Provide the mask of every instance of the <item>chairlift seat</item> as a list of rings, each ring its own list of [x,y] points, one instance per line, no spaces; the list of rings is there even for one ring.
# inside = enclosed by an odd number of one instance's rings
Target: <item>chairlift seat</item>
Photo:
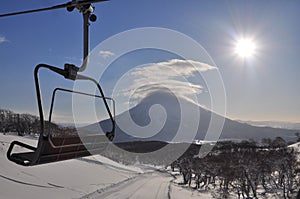
[[[23,166],[30,166],[44,164],[66,160],[92,155],[103,151],[114,137],[115,123],[115,111],[114,113],[115,105],[113,99],[105,97],[101,88],[97,81],[89,77],[81,75],[77,75],[76,79],[72,75],[72,80],[90,80],[96,84],[101,96],[61,88],[57,88],[53,91],[50,111],[49,116],[49,129],[46,130],[44,122],[44,117],[38,79],[38,69],[43,67],[64,76],[67,79],[70,68],[61,69],[51,66],[40,64],[35,69],[35,81],[41,125],[41,132],[38,141],[37,148],[24,143],[17,141],[12,142],[7,152],[7,158],[11,161]],[[112,125],[112,129],[105,133],[90,132],[90,131],[83,129],[74,130],[70,135],[63,132],[55,133],[55,128],[51,126],[51,118],[56,91],[62,91],[100,98],[103,100],[107,112]],[[13,150],[16,145],[27,150],[26,152],[13,152]],[[112,113],[106,101],[108,99],[113,101],[113,111]]]
[[[37,148],[31,146],[17,141],[12,142],[8,151],[8,156],[10,160],[18,164],[25,166],[30,166],[54,162],[71,159],[92,155],[96,153],[99,153],[105,149],[108,143],[108,141],[105,135],[90,135],[92,136],[78,137],[73,136],[71,137],[63,137],[49,138],[53,140],[49,142],[49,139],[42,138],[42,140],[40,140]],[[15,145],[17,145],[32,151],[29,152],[11,153]],[[56,145],[53,147],[52,143]]]

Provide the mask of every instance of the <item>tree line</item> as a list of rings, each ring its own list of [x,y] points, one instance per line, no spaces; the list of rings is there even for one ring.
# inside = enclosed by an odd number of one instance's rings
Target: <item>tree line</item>
[[[214,190],[214,193],[218,194],[217,198],[227,198],[234,193],[239,198],[255,198],[264,197],[269,194],[276,195],[280,198],[295,198],[300,187],[300,167],[297,157],[298,153],[295,149],[285,146],[283,138],[276,138],[267,146],[259,146],[254,142],[244,141],[240,143],[235,143],[230,141],[218,143],[213,150],[206,156],[202,158],[194,157],[195,152],[189,151],[171,164],[173,171],[176,169],[181,173],[183,179],[182,184],[198,189]]]
[[[40,131],[40,122],[38,117],[30,114],[22,114],[14,113],[13,111],[0,109],[0,131],[5,133],[6,132],[17,132],[19,136],[20,135],[31,134],[39,133]]]
[[[31,135],[39,135],[41,131],[40,126],[40,121],[39,117],[29,114],[25,113],[25,114],[14,113],[13,111],[8,110],[0,109],[0,132],[6,133],[11,132],[17,132],[18,136]],[[52,135],[55,136],[64,136],[68,135],[69,136],[76,135],[76,131],[74,127],[63,127],[56,124],[52,122],[45,121],[45,131],[49,132],[49,129],[51,129]]]

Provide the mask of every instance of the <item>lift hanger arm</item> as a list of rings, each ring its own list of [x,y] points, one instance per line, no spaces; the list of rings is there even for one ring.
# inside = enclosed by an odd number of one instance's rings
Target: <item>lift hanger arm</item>
[[[24,14],[32,13],[50,10],[58,9],[63,8],[67,8],[67,10],[71,12],[72,11],[76,8],[77,9],[82,13],[83,17],[83,61],[82,65],[78,68],[77,72],[83,72],[86,68],[88,62],[89,46],[89,25],[90,25],[89,21],[93,21],[92,22],[96,21],[96,16],[93,14],[94,8],[91,4],[92,3],[108,1],[110,0],[72,0],[72,1],[62,4],[50,7],[38,9],[29,10],[10,13],[5,14],[1,14],[0,17],[5,17]]]

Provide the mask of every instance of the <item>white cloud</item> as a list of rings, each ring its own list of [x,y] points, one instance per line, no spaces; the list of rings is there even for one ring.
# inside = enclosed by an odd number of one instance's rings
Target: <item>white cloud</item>
[[[198,94],[202,92],[202,87],[203,86],[194,84],[187,82],[182,82],[173,80],[169,80],[160,83],[148,82],[142,86],[139,86],[137,89],[123,90],[123,95],[128,97],[131,99],[129,100],[138,101],[144,98],[150,93],[157,91],[166,89],[170,89],[174,94],[182,96],[182,97],[187,96],[193,94]]]
[[[185,77],[191,76],[196,73],[216,69],[216,67],[208,65],[208,64],[196,61],[190,60],[185,60],[173,59],[168,61],[150,64],[140,68],[138,68],[134,71],[133,75],[140,76],[147,76],[154,77],[152,76],[159,77],[159,79],[162,75],[167,76],[170,78],[174,78],[178,76],[187,76]]]
[[[199,72],[203,72],[211,70],[217,70],[217,68],[208,64],[191,60],[187,60],[174,59],[166,61],[157,63],[152,63],[137,67],[128,72],[120,79],[115,88],[116,97],[123,97],[128,99],[132,102],[137,102],[145,97],[150,93],[164,88],[167,88],[172,91],[175,95],[187,98],[199,94],[203,92],[203,86],[199,83],[191,82],[189,78],[201,76]]]
[[[106,59],[115,55],[113,52],[109,51],[100,51],[99,54],[102,58]]]
[[[4,37],[0,36],[0,43],[6,42],[8,40]]]

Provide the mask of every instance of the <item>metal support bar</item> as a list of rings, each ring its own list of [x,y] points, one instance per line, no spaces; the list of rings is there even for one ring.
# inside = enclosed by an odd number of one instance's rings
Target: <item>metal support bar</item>
[[[77,74],[77,75],[76,79],[81,80],[79,79],[84,80],[89,80],[95,83],[99,91],[101,96],[103,96],[103,98],[102,98],[107,111],[109,115],[110,119],[113,124],[113,127],[112,132],[114,137],[115,125],[115,123],[114,118],[111,112],[108,104],[105,98],[104,92],[103,91],[99,83],[94,79],[83,75]]]
[[[80,68],[79,67],[79,72],[83,72],[86,68],[88,62],[89,46],[89,28],[90,22],[89,24],[90,11],[82,11],[83,15],[83,62]]]
[[[34,75],[36,90],[38,106],[39,114],[40,118],[41,132],[41,136],[39,137],[43,137],[45,138],[49,135],[43,130],[45,130],[45,126],[42,102],[42,98],[40,90],[39,80],[38,76],[38,72],[40,68],[46,68],[54,72],[63,76],[67,79],[74,80],[89,80],[95,83],[99,91],[101,96],[102,96],[103,102],[113,125],[112,132],[111,131],[109,136],[108,134],[109,139],[112,139],[114,136],[115,126],[115,122],[114,117],[111,111],[107,102],[103,91],[101,87],[98,82],[94,79],[83,75],[77,74],[77,72],[78,68],[73,65],[67,64],[65,66],[64,70],[56,67],[44,64],[41,64],[37,65],[34,71]]]
[[[72,90],[61,88],[56,88],[53,90],[52,97],[49,115],[49,120],[50,124],[52,120],[52,115],[54,106],[54,102],[55,96],[57,91],[62,91],[72,93],[74,93],[86,96],[101,98],[101,99],[106,98],[103,100],[110,100],[112,101],[113,117],[112,124],[112,128],[110,132],[106,132],[106,135],[110,141],[112,141],[107,135],[107,134],[112,133],[114,138],[115,120],[115,102],[112,98],[103,96],[86,93]],[[64,148],[69,147],[78,146],[78,144],[60,145],[55,145],[51,139],[50,128],[49,129],[48,136],[48,140],[52,147],[55,148]],[[84,143],[80,144],[83,145],[83,144]],[[108,112],[110,112],[109,110]]]
[[[80,68],[79,67],[79,72],[83,72],[86,69],[88,61],[89,45],[89,21],[93,21],[92,22],[96,21],[97,17],[93,14],[94,10],[94,6],[93,8],[92,4],[93,3],[108,1],[109,0],[70,0],[72,1],[66,3],[54,6],[38,9],[29,10],[10,13],[4,14],[0,14],[0,18],[3,17],[13,16],[16,15],[32,13],[43,11],[58,9],[65,8],[70,12],[72,12],[75,8],[79,10],[83,15],[83,52],[83,62]]]
[[[34,74],[35,83],[37,99],[39,114],[40,118],[41,132],[41,136],[43,136],[45,137],[46,135],[44,131],[44,126],[45,126],[43,110],[42,102],[42,98],[40,88],[39,80],[38,76],[38,72],[40,68],[46,68],[52,70],[52,71],[57,73],[65,77],[65,78],[68,77],[68,71],[62,69],[56,68],[56,67],[44,64],[40,64],[35,67]]]

